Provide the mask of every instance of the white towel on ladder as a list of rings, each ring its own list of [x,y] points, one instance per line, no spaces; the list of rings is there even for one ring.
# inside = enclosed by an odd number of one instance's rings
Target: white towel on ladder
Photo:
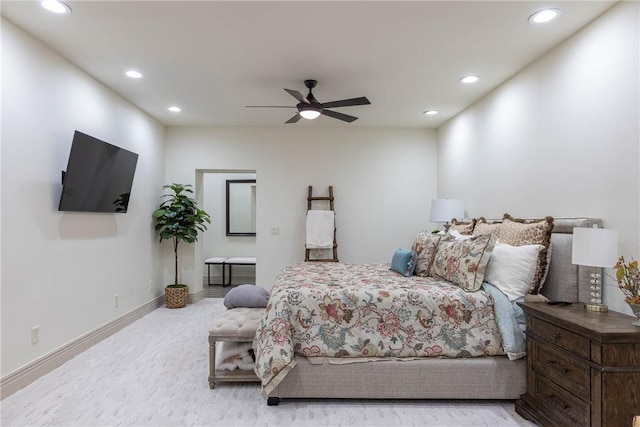
[[[333,247],[334,235],[334,211],[320,210],[307,210],[306,227],[306,249],[324,249]]]

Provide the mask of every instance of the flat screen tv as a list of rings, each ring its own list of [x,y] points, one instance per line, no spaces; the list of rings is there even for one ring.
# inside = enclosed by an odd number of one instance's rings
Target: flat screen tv
[[[89,212],[126,213],[128,206],[138,155],[134,153],[85,134],[75,130],[66,171],[63,171],[63,187],[58,210],[63,211]]]

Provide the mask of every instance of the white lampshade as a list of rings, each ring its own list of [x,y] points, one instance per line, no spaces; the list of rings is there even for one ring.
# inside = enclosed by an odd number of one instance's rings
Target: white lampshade
[[[454,199],[436,199],[431,202],[430,222],[437,223],[449,223],[453,218],[460,219],[464,218],[464,205],[462,200]]]
[[[572,264],[595,267],[613,268],[617,261],[618,257],[618,234],[617,230],[600,228],[587,228],[582,227],[573,229]]]

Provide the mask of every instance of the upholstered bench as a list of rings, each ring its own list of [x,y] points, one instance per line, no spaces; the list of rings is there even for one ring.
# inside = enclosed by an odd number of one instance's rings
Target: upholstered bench
[[[219,283],[224,287],[231,285],[232,281],[232,266],[237,265],[256,265],[256,257],[232,257],[228,258],[222,257],[213,257],[205,260],[205,264],[207,267],[208,285],[218,285],[211,283],[211,277],[210,271],[211,265],[222,265],[222,283]],[[229,266],[229,278],[227,283],[226,276],[226,266]]]
[[[212,327],[209,332],[209,363],[210,367],[209,382],[210,389],[215,389],[216,382],[260,382],[254,371],[242,370],[237,370],[228,371],[220,370],[216,371],[215,365],[216,349],[216,342],[222,341],[241,342],[252,342],[254,338],[258,325],[264,314],[266,308],[253,308],[239,307],[224,311],[221,315],[216,318]]]
[[[235,265],[251,265],[256,266],[256,257],[231,257],[227,258],[224,264],[225,266],[229,266],[229,279],[228,283],[222,286],[231,285],[232,281],[232,267]]]
[[[212,257],[205,260],[205,264],[207,267],[208,286],[219,285],[211,283],[211,272],[210,270],[212,265],[222,265],[222,281],[221,285],[225,286],[225,268],[224,263],[227,259],[224,257]]]

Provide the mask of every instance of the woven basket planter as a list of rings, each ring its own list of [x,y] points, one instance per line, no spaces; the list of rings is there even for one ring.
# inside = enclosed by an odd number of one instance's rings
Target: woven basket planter
[[[178,285],[176,288],[175,285],[165,286],[165,306],[168,308],[181,308],[186,306],[188,299],[189,293],[189,289],[187,285]]]

